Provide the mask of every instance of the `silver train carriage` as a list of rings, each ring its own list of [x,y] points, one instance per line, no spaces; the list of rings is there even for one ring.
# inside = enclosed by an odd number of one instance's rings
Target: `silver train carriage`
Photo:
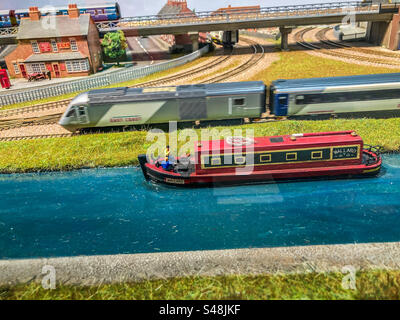
[[[361,115],[379,117],[400,116],[400,73],[390,73],[388,74],[375,74],[355,76],[304,79],[282,80],[277,80],[271,83],[269,94],[269,106],[270,112],[277,116],[304,117],[327,115],[359,116]]]
[[[81,94],[74,98],[61,118],[59,124],[68,130],[73,132],[79,129],[99,127],[126,126],[167,123],[171,121],[180,122],[202,120],[216,120],[250,118],[259,118],[266,110],[266,85],[260,81],[224,83],[156,87],[158,88],[117,88],[94,90]]]

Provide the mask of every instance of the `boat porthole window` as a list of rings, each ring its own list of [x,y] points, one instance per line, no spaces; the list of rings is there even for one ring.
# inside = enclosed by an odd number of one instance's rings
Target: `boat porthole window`
[[[297,160],[297,153],[287,153],[286,156],[286,160],[289,161]]]
[[[313,151],[311,154],[311,158],[314,159],[322,159],[322,151]]]
[[[221,165],[221,158],[217,157],[219,158],[212,158],[211,160],[211,164],[212,166],[216,166]]]
[[[261,155],[260,158],[260,162],[271,162],[272,158],[271,160],[271,154],[264,154],[266,155]]]
[[[246,157],[244,156],[236,156],[234,160],[235,162],[235,164],[240,165],[245,164],[246,160]]]

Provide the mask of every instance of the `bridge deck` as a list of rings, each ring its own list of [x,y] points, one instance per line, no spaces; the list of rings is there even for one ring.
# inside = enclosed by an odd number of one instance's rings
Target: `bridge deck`
[[[388,4],[384,5],[367,2],[353,1],[291,6],[285,6],[262,8],[255,10],[236,10],[232,9],[224,13],[211,11],[177,15],[159,15],[125,18],[115,21],[100,22],[96,24],[101,33],[119,30],[123,30],[128,36],[166,34],[177,34],[191,32],[198,32],[232,30],[251,28],[258,28],[324,24],[348,22],[353,15],[356,21],[388,21],[392,19],[394,14],[399,12],[400,4]],[[18,28],[0,28],[0,41],[16,37]]]

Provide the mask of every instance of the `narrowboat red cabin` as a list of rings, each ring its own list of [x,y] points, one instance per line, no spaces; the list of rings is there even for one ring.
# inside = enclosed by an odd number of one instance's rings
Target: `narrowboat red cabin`
[[[260,137],[252,139],[240,137],[229,137],[223,140],[215,140],[196,142],[194,155],[175,159],[168,159],[162,158],[149,161],[145,155],[140,155],[139,160],[145,179],[172,185],[189,186],[260,183],[289,180],[331,178],[365,177],[377,175],[380,170],[382,162],[378,147],[364,146],[362,138],[353,131],[336,132],[311,133],[266,137]]]

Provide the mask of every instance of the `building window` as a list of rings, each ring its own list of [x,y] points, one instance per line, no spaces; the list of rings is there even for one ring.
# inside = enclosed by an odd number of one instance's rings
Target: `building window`
[[[75,39],[70,39],[70,46],[72,51],[78,51],[78,48],[77,43]]]
[[[51,44],[53,52],[58,52],[58,48],[57,43],[55,40],[51,40]]]
[[[89,64],[87,59],[83,59],[81,60],[74,60],[66,61],[66,66],[67,70],[69,73],[78,72],[88,71],[89,69]]]
[[[36,54],[40,53],[39,45],[38,45],[37,41],[32,41],[31,43],[33,52]]]
[[[29,63],[31,64],[27,64],[27,67],[28,73],[37,73],[46,72],[47,70],[45,64],[46,63]]]
[[[288,161],[292,161],[297,160],[297,153],[287,153],[286,156],[286,160]]]
[[[19,67],[17,63],[13,63],[14,73],[16,74],[20,74],[20,71]]]

